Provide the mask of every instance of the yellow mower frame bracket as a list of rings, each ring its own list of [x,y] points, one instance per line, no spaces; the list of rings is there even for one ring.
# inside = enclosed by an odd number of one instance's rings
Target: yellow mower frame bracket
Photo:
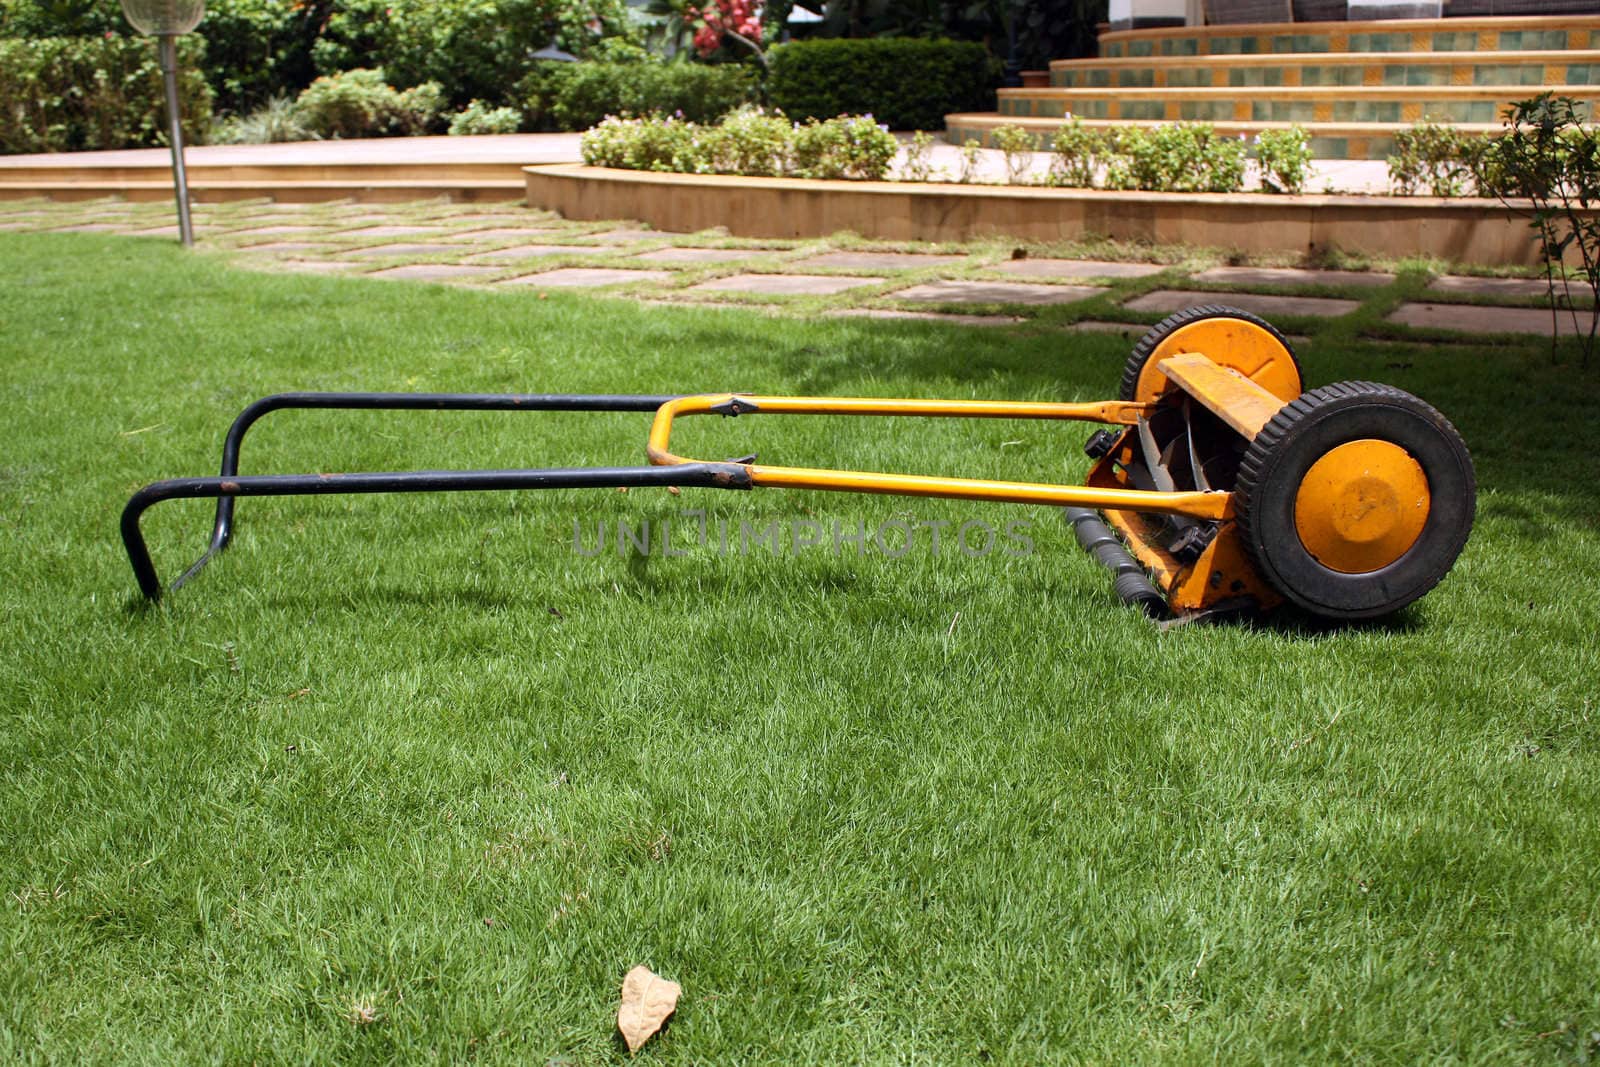
[[[1174,514],[1215,521],[1232,516],[1232,495],[1226,491],[1160,492],[1079,485],[1062,485],[841,470],[769,466],[752,463],[738,463],[748,472],[752,486],[789,488],[1080,507]],[[681,415],[788,414],[1028,419],[1090,422],[1130,426],[1154,412],[1157,404],[1122,401],[1074,403],[764,396],[724,393],[684,396],[667,402],[656,411],[646,449],[651,464],[658,466],[692,465],[702,462],[673,454],[669,449],[673,419]]]
[[[1247,440],[1253,440],[1266,425],[1286,404],[1282,399],[1233,369],[1219,365],[1203,354],[1181,354],[1163,359],[1158,365],[1159,370],[1186,393],[1215,414]]]

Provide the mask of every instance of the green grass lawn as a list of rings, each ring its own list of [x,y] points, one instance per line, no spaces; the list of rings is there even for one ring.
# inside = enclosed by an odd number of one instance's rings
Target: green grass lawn
[[[225,426],[249,399],[280,390],[720,391],[1086,400],[1113,395],[1126,346],[1109,335],[637,306],[623,301],[248,273],[145,240],[0,234],[0,563],[5,577],[0,727],[0,1059],[606,1063],[627,1058],[612,1030],[622,974],[640,962],[685,986],[676,1019],[638,1057],[661,1062],[1579,1061],[1595,1053],[1600,1022],[1600,613],[1595,582],[1600,551],[1600,370],[1551,365],[1544,341],[1438,349],[1354,340],[1355,321],[1318,327],[1302,350],[1310,384],[1369,377],[1413,390],[1449,414],[1474,449],[1482,491],[1473,541],[1439,589],[1386,624],[1332,630],[1287,613],[1270,625],[1158,629],[1112,600],[1108,581],[1049,510],[819,494],[617,491],[240,501],[235,547],[156,610],[140,610],[116,529],[123,502],[145,481],[214,472]],[[245,473],[643,462],[644,415],[288,413],[269,416],[246,443]],[[685,422],[677,450],[714,459],[758,450],[766,462],[1051,480],[1081,478],[1083,428],[1024,423],[756,418]],[[729,522],[1030,521],[1031,556],[869,552],[585,558],[572,551],[573,526],[669,519],[692,507]],[[145,522],[158,565],[169,580],[204,547],[210,505],[161,504]]]

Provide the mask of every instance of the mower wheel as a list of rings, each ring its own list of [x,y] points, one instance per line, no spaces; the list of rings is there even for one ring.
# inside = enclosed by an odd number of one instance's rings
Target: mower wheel
[[[1153,400],[1167,388],[1167,379],[1156,367],[1166,357],[1183,353],[1199,353],[1246,376],[1286,402],[1297,397],[1303,387],[1301,367],[1287,339],[1274,326],[1247,311],[1220,305],[1204,305],[1177,311],[1150,329],[1134,347],[1124,367],[1119,392],[1121,400],[1144,402]]]
[[[1363,619],[1392,613],[1427,593],[1446,575],[1467,541],[1475,512],[1475,474],[1468,448],[1449,421],[1427,403],[1399,389],[1370,382],[1344,382],[1312,390],[1283,407],[1252,440],[1241,462],[1233,493],[1238,527],[1246,549],[1268,582],[1291,602],[1313,613],[1335,619]]]

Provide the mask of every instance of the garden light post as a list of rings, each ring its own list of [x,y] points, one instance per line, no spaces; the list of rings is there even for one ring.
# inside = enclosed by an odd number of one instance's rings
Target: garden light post
[[[121,0],[122,9],[129,22],[143,35],[158,37],[159,56],[164,80],[175,191],[179,220],[180,240],[185,247],[193,247],[193,232],[185,168],[177,78],[176,38],[192,31],[205,13],[205,0]]]

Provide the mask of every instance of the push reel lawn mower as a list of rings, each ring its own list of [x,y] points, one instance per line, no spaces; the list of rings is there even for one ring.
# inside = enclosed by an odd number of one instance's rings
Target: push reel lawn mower
[[[1399,389],[1367,382],[1338,383],[1303,392],[1301,368],[1286,339],[1265,321],[1238,309],[1209,305],[1179,312],[1154,327],[1132,350],[1115,400],[1080,403],[781,397],[722,393],[672,396],[293,393],[265,397],[243,410],[226,435],[220,477],[159,481],[136,491],[122,514],[121,531],[141,592],[152,601],[164,593],[139,526],[143,512],[162,499],[217,498],[211,546],[171,587],[183,585],[230,543],[236,497],[260,496],[665,486],[738,490],[777,487],[1061,506],[1081,545],[1113,572],[1116,594],[1152,614],[1193,615],[1239,609],[1267,611],[1287,600],[1318,616],[1348,621],[1390,614],[1427,593],[1447,573],[1468,539],[1475,508],[1475,475],[1467,447],[1450,423],[1430,405]],[[238,475],[240,445],[248,429],[267,412],[286,408],[653,412],[645,467]],[[771,466],[747,458],[718,462],[684,458],[668,450],[675,418],[696,415],[808,414],[1073,420],[1106,424],[1084,446],[1095,462],[1082,486]]]

